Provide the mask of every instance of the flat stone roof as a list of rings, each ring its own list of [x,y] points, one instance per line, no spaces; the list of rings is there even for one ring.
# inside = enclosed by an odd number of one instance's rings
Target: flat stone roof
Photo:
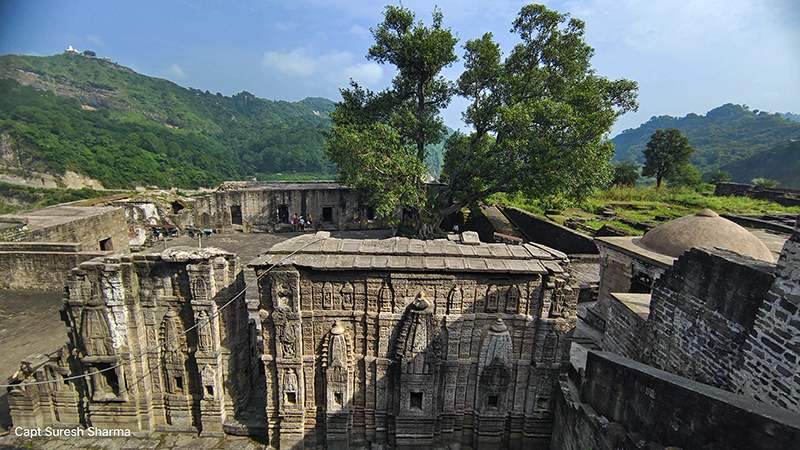
[[[40,209],[4,215],[0,216],[0,219],[9,219],[27,222],[28,229],[32,231],[51,227],[93,216],[101,215],[122,208],[107,206],[94,206],[90,207],[57,205]]]
[[[276,191],[291,190],[324,190],[347,189],[347,187],[336,182],[328,181],[304,182],[256,181],[244,181],[240,182],[227,182],[222,184],[217,191],[254,190],[272,190]]]
[[[610,293],[611,297],[619,301],[635,314],[645,321],[647,320],[650,310],[651,294],[615,293]]]
[[[594,237],[595,242],[615,249],[633,256],[637,256],[649,261],[654,264],[664,266],[671,266],[676,258],[661,254],[648,249],[638,244],[641,237],[635,237],[622,236],[618,237]]]
[[[268,252],[249,263],[250,268],[274,265],[293,265],[328,271],[357,270],[381,270],[427,272],[475,272],[531,274],[564,273],[561,262],[568,262],[565,254],[545,246],[531,243],[516,245],[480,242],[475,232],[464,232],[461,236],[453,235],[447,239],[424,240],[396,237],[385,239],[348,239],[332,238],[328,232],[319,232],[313,235],[304,235],[276,244]]]

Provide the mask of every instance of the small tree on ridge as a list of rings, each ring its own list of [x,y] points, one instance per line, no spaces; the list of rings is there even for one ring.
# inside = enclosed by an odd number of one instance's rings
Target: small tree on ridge
[[[666,130],[658,129],[651,137],[644,150],[645,162],[642,172],[642,176],[655,176],[656,180],[656,186],[660,187],[663,179],[678,171],[689,163],[689,159],[694,150],[689,144],[689,141],[678,129],[670,128]]]

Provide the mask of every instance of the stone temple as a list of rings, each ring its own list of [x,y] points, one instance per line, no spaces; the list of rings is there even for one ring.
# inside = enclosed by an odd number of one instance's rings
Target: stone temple
[[[128,428],[135,432],[186,431],[212,435],[225,433],[265,435],[274,448],[430,448],[438,446],[485,448],[549,448],[554,418],[554,398],[568,358],[567,348],[576,322],[577,291],[569,283],[567,255],[540,245],[481,244],[474,232],[431,241],[396,238],[381,240],[335,239],[324,232],[284,241],[250,264],[258,276],[259,303],[236,297],[245,285],[237,257],[216,249],[170,249],[160,254],[101,257],[82,264],[71,273],[63,316],[71,328],[69,343],[58,354],[23,364],[23,382],[9,393],[14,426]]]
[[[152,254],[104,255],[85,262],[70,272],[62,317],[70,327],[69,341],[59,352],[26,359],[8,396],[14,427],[125,428],[140,436],[173,431],[215,436],[226,434],[261,436],[272,449],[328,448],[413,449],[635,449],[770,450],[799,448],[800,419],[800,217],[776,262],[759,248],[744,229],[733,228],[709,210],[656,227],[643,238],[596,238],[601,257],[599,299],[593,307],[579,304],[568,255],[537,244],[510,245],[481,243],[473,231],[432,241],[405,239],[338,239],[325,232],[302,235],[277,244],[247,265],[257,276],[258,299],[245,299],[243,270],[236,255],[218,249],[174,248]]]

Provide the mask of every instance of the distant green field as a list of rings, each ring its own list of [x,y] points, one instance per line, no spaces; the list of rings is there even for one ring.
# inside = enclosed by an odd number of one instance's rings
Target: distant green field
[[[756,200],[744,197],[718,197],[713,195],[713,185],[705,185],[698,191],[687,187],[669,188],[641,187],[630,188],[624,187],[614,187],[598,192],[584,204],[558,210],[547,210],[538,202],[520,197],[501,194],[492,197],[492,202],[508,204],[548,218],[562,224],[570,218],[592,218],[603,213],[603,209],[612,209],[617,213],[617,217],[643,222],[656,222],[656,216],[668,217],[672,219],[695,213],[703,209],[710,209],[718,213],[743,214],[763,214],[767,213],[788,214],[800,214],[800,207],[784,207],[776,203],[764,200]],[[607,220],[587,221],[586,226],[597,230],[605,224],[617,226],[641,235],[645,231],[635,229],[628,225],[612,218]]]

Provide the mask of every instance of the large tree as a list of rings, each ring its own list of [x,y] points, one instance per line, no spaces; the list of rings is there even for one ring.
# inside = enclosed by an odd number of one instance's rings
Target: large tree
[[[689,159],[694,150],[689,144],[689,139],[681,134],[680,130],[673,128],[666,129],[668,130],[659,129],[652,135],[643,152],[645,157],[645,162],[642,172],[642,176],[655,176],[657,188],[661,186],[662,179],[675,175],[677,176],[689,163]]]
[[[343,101],[338,103],[331,117],[333,124],[326,143],[327,156],[338,166],[340,181],[356,188],[368,203],[375,205],[377,213],[390,218],[400,207],[419,211],[425,205],[424,162],[427,144],[442,142],[445,128],[438,113],[449,104],[453,91],[452,86],[440,74],[442,69],[452,64],[457,58],[454,52],[457,39],[449,29],[442,26],[443,15],[439,9],[434,10],[432,23],[429,27],[421,21],[415,22],[414,13],[401,6],[387,6],[384,12],[384,21],[371,30],[376,42],[369,49],[367,57],[383,64],[388,63],[394,65],[398,72],[391,87],[379,93],[372,92],[351,81],[351,88],[341,89]]]
[[[619,115],[636,108],[636,83],[623,79],[612,81],[596,75],[589,64],[594,50],[584,42],[584,22],[538,5],[523,6],[511,29],[521,40],[505,60],[491,33],[465,43],[465,70],[458,80],[456,93],[471,100],[463,119],[475,129],[469,134],[456,134],[447,140],[441,187],[426,192],[420,181],[415,189],[394,189],[404,180],[421,179],[425,169],[421,164],[401,170],[397,161],[406,160],[414,153],[423,162],[426,145],[442,138],[443,126],[436,113],[450,101],[449,84],[437,74],[456,59],[453,50],[456,41],[449,29],[441,28],[441,12],[435,10],[433,27],[413,23],[413,13],[401,7],[386,7],[385,20],[373,31],[376,41],[367,57],[397,65],[399,71],[391,89],[376,94],[351,82],[351,88],[342,90],[343,100],[332,115],[334,125],[326,145],[330,159],[339,165],[340,180],[363,190],[368,201],[373,203],[384,216],[395,208],[416,206],[429,221],[418,220],[417,229],[424,232],[437,227],[446,216],[497,192],[522,192],[531,197],[581,199],[610,180],[613,145],[605,137]],[[379,141],[363,136],[381,131],[399,137],[393,141],[401,148],[361,144]],[[376,164],[361,168],[354,159]],[[346,168],[340,161],[351,162]]]
[[[614,150],[606,135],[619,116],[637,108],[636,97],[637,83],[624,79],[612,81],[595,74],[589,62],[595,51],[584,41],[584,22],[539,5],[527,5],[522,8],[511,29],[521,40],[504,61],[491,33],[465,43],[465,70],[458,82],[458,93],[471,100],[463,119],[475,129],[472,133],[452,136],[448,142],[444,171],[447,184],[442,196],[442,206],[436,224],[448,214],[497,192],[521,192],[532,198],[578,200],[585,198],[596,188],[606,185],[611,176],[610,160]]]

